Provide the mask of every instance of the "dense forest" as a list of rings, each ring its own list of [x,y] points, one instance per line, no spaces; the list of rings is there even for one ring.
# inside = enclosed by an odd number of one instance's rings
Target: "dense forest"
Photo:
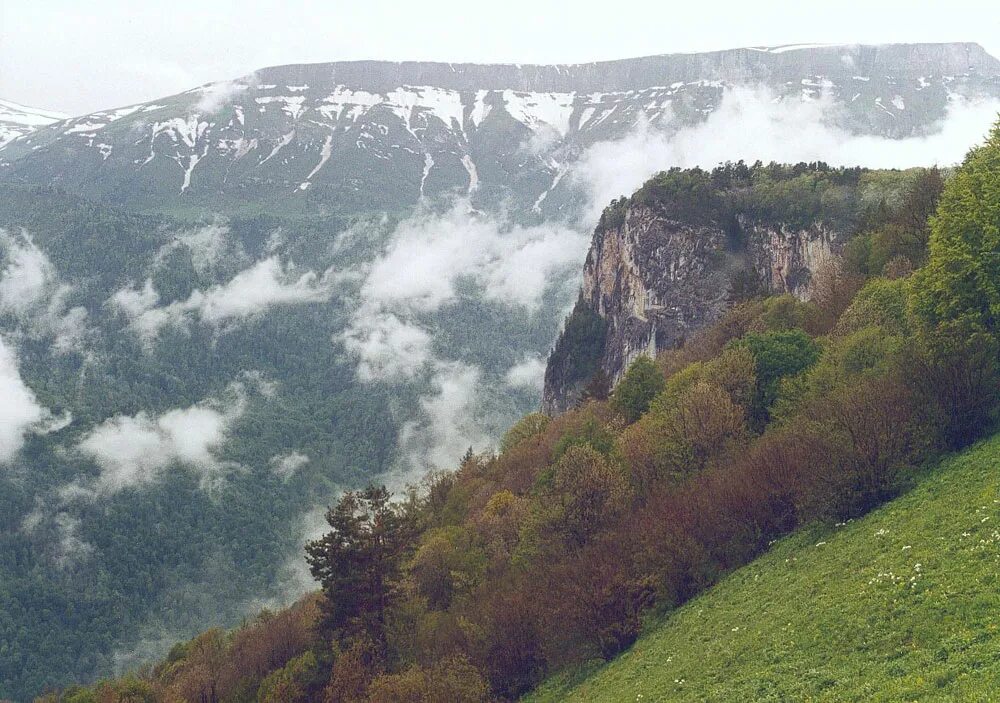
[[[840,258],[818,274],[808,303],[789,296],[751,297],[734,305],[721,321],[655,359],[639,358],[612,391],[598,381],[577,408],[556,418],[530,413],[509,429],[497,455],[468,453],[455,471],[434,473],[402,496],[378,486],[346,492],[327,514],[328,534],[305,545],[307,561],[322,590],[281,613],[266,612],[232,633],[214,629],[175,647],[164,661],[121,678],[52,693],[42,700],[72,703],[131,701],[291,701],[366,702],[514,700],[555,671],[592,658],[612,658],[635,642],[647,614],[668,612],[767,550],[771,542],[809,523],[850,521],[903,492],[928,462],[993,432],[1000,409],[1000,274],[995,254],[1000,220],[1000,124],[947,180],[935,169],[918,172],[894,200],[884,200]],[[601,326],[587,323],[573,334],[580,345]],[[655,178],[640,196],[655,201],[659,191]]]
[[[21,701],[70,681],[91,679],[163,654],[173,642],[200,632],[208,621],[235,626],[263,603],[286,605],[309,586],[300,548],[331,499],[374,476],[420,464],[433,438],[418,436],[404,448],[396,440],[407,421],[422,429],[428,421],[421,402],[440,393],[432,369],[415,367],[411,377],[363,380],[346,340],[364,278],[354,274],[381,256],[397,222],[391,218],[284,218],[267,215],[186,221],[95,203],[53,188],[2,185],[0,189],[0,335],[16,361],[15,372],[47,415],[49,430],[25,432],[23,447],[0,466],[0,697]],[[478,369],[478,391],[498,432],[534,405],[533,389],[509,386],[505,374],[532,349],[544,352],[558,327],[560,305],[530,313],[485,297],[474,283],[466,283],[445,306],[421,314],[416,330],[429,329],[427,355]],[[126,433],[127,462],[114,446]],[[449,462],[461,457],[463,444],[450,451]],[[187,438],[201,450],[184,453]],[[513,343],[497,344],[497,330]]]

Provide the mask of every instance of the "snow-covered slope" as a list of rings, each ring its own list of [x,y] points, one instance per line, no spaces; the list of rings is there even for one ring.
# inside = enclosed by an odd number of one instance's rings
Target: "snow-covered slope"
[[[16,103],[0,99],[0,148],[16,138],[23,136],[41,127],[47,126],[66,118],[64,114],[23,106]]]
[[[898,138],[924,134],[941,121],[951,101],[960,96],[1000,97],[1000,63],[974,43],[867,46],[794,45],[659,56],[589,64],[543,66],[364,61],[273,67],[234,81],[211,84],[160,100],[66,120],[0,150],[0,178],[75,188],[88,195],[147,205],[227,208],[250,202],[327,211],[407,210],[423,199],[450,194],[470,194],[477,207],[553,214],[568,203],[572,179],[562,179],[576,158],[593,143],[622,137],[642,122],[669,131],[703,121],[719,107],[726,89],[742,85],[764,86],[781,100],[811,101],[823,96],[832,101],[829,121],[851,132]]]

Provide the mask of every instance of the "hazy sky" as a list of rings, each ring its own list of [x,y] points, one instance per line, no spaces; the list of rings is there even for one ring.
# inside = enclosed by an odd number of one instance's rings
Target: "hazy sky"
[[[167,2],[124,0],[0,0],[0,98],[75,114],[149,100],[211,81],[241,76],[261,67],[287,63],[369,58],[375,59],[539,63],[582,62],[653,54],[803,42],[864,43],[935,41],[976,41],[1000,57],[1000,3],[996,0],[905,1],[889,0],[840,0],[834,4],[781,0],[698,0],[642,2],[543,2],[539,0],[349,0],[268,0],[171,0]]]

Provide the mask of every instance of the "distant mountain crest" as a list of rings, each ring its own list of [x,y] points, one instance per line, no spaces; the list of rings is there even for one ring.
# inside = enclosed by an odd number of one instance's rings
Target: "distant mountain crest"
[[[66,119],[67,115],[25,106],[7,100],[0,100],[0,149],[12,140],[25,135],[37,129],[54,123],[61,120]]]
[[[407,211],[424,199],[468,194],[479,209],[558,216],[579,198],[566,174],[589,145],[623,137],[642,123],[671,132],[703,121],[719,107],[726,89],[741,85],[763,86],[782,100],[812,101],[825,94],[834,102],[829,121],[852,133],[901,138],[932,132],[956,98],[1000,98],[1000,62],[975,43],[829,46],[802,44],[656,56],[576,65],[494,65],[417,62],[357,61],[270,67],[236,80],[214,83],[148,103],[99,112],[47,126],[0,149],[0,180],[53,184],[90,196],[140,206],[224,211],[254,205],[314,212]]]

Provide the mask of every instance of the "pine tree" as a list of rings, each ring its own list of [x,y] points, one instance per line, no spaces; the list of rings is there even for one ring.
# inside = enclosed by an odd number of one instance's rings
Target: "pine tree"
[[[325,598],[323,606],[324,616],[320,624],[321,633],[329,639],[342,643],[361,640],[370,642],[380,656],[386,649],[385,616],[399,578],[401,562],[412,543],[414,528],[411,520],[391,499],[391,495],[385,487],[371,485],[362,492],[348,491],[327,514],[327,521],[332,529],[321,538],[306,544],[307,560],[312,574],[322,585]]]

